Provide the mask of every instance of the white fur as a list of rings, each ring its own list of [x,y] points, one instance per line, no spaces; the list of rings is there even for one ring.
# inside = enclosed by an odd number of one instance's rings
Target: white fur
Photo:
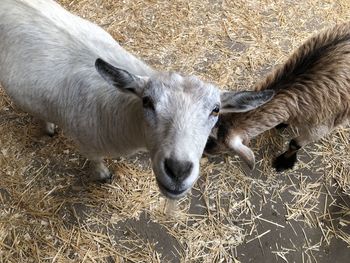
[[[239,136],[234,136],[233,139],[231,139],[229,143],[229,147],[231,147],[233,149],[238,149],[242,147],[243,143],[242,143],[243,141],[241,137]]]
[[[250,148],[243,144],[243,139],[239,136],[234,136],[229,142],[229,147],[235,151],[246,163],[249,167],[250,169],[254,169],[255,163],[255,158],[254,154]]]
[[[215,105],[220,104],[220,93],[217,88],[194,77],[184,77],[178,74],[159,73],[126,51],[103,29],[83,19],[69,13],[52,0],[0,0],[0,82],[8,94],[18,106],[40,119],[57,125],[75,140],[82,153],[93,161],[101,179],[105,179],[108,171],[101,161],[104,156],[114,157],[131,154],[146,148],[150,153],[154,171],[158,181],[170,188],[174,187],[186,193],[199,177],[199,161],[209,134],[217,119],[210,114]],[[117,67],[144,78],[143,96],[150,96],[155,102],[155,113],[142,108],[141,98],[121,92],[104,80],[95,69],[94,64],[97,58],[101,58]],[[164,171],[164,158],[190,161],[194,164],[191,174],[181,182],[176,184]],[[167,195],[176,198],[180,196]]]

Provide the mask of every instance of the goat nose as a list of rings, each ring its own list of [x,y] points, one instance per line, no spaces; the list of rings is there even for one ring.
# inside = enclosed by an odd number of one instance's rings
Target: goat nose
[[[189,161],[181,161],[171,158],[166,158],[164,162],[164,167],[166,172],[169,177],[176,181],[183,179],[184,179],[190,175],[192,171],[193,167],[193,163]]]

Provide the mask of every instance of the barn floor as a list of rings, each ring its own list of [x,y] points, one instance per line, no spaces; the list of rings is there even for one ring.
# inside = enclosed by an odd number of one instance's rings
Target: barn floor
[[[259,162],[257,170],[250,172],[234,155],[202,159],[201,177],[190,195],[173,207],[159,193],[146,155],[107,161],[115,176],[112,184],[100,185],[90,183],[85,179],[88,171],[86,161],[61,131],[53,138],[42,136],[34,119],[15,107],[0,88],[0,262],[260,262],[348,262],[350,255],[350,128],[339,129],[323,140],[302,151],[301,161],[293,171],[277,174],[269,167],[272,158],[282,151],[288,141],[288,131],[271,131],[253,141]],[[160,70],[175,70],[200,76],[226,89],[249,89],[275,65],[283,62],[290,52],[314,32],[350,18],[350,2],[346,0],[333,1],[247,0],[230,1],[226,0],[163,1],[151,0],[58,0],[70,11],[93,21],[105,28],[124,47]]]

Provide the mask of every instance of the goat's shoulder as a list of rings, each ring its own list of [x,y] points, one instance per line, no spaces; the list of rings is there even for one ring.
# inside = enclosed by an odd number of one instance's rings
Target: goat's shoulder
[[[296,90],[300,89],[300,85],[297,84],[315,81],[315,80],[319,82],[334,77],[335,71],[341,71],[343,67],[350,67],[350,56],[350,23],[344,23],[325,30],[320,33],[313,36],[306,41],[287,59],[285,63],[279,66],[273,71],[261,82],[256,86],[256,90],[271,89],[277,90],[284,89],[290,89],[297,86]]]

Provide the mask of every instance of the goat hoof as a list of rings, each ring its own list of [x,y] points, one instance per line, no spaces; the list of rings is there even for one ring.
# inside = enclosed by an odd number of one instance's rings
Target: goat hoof
[[[276,169],[277,172],[281,172],[293,168],[297,160],[297,154],[295,153],[291,155],[287,156],[287,151],[276,158],[273,162],[272,167]]]
[[[46,135],[52,138],[54,137],[56,133],[53,133],[45,132]]]
[[[103,171],[98,171],[97,174],[94,175],[92,179],[94,181],[101,183],[111,184],[112,182],[113,175],[109,170],[105,170]]]
[[[93,181],[103,183],[109,183],[109,185],[112,181],[113,175],[106,166],[102,163],[96,163],[98,164],[94,164],[94,169],[91,175],[90,180]]]
[[[113,174],[109,172],[110,173],[106,176],[108,177],[102,178],[98,181],[103,184],[110,184],[112,183],[113,175]]]
[[[56,133],[56,127],[54,123],[46,122],[45,121],[44,132],[45,134],[51,137],[53,137]]]

